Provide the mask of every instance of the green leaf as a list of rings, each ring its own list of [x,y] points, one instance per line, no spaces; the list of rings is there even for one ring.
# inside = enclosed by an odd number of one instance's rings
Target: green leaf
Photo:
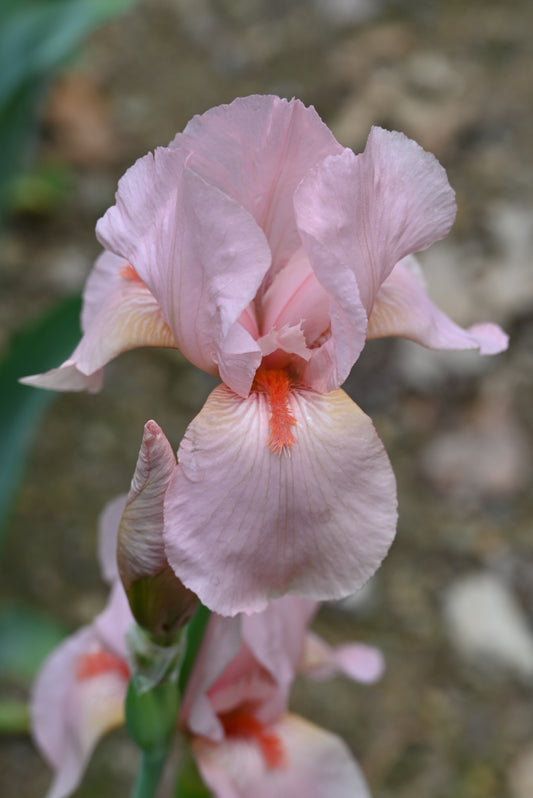
[[[0,16],[0,105],[28,79],[35,79],[63,64],[74,49],[89,33],[134,5],[137,0],[3,0]]]
[[[15,491],[19,483],[25,462],[43,415],[58,394],[52,392],[18,384],[19,377],[41,372],[58,365],[71,353],[80,337],[79,320],[81,301],[79,295],[61,301],[41,318],[28,326],[14,337],[10,347],[0,364],[0,438],[2,445],[0,452],[0,544],[7,515],[12,503]]]
[[[45,657],[58,645],[65,636],[65,631],[56,620],[38,611],[20,606],[11,606],[0,609],[0,676],[31,682]]]
[[[180,693],[183,695],[185,689],[200,648],[205,630],[211,614],[207,607],[200,605],[194,616],[188,625],[185,632],[186,636],[186,647],[178,681]]]
[[[45,84],[43,80],[35,80],[20,87],[0,105],[0,140],[2,144],[0,151],[0,228],[3,224],[5,209],[8,203],[11,191],[11,182],[14,176],[24,163],[30,161],[37,138],[37,128],[40,102],[43,95]]]
[[[137,0],[0,0],[0,142],[0,227],[10,192],[10,182],[18,170],[31,159],[31,153],[36,141],[40,108],[47,89],[55,75],[67,61],[88,34],[134,5]]]

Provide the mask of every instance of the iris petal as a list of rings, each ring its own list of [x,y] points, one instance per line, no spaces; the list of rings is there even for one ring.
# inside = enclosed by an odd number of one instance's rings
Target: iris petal
[[[188,429],[178,451],[179,464],[169,484],[165,501],[165,545],[168,560],[181,580],[198,595],[203,603],[224,615],[262,610],[270,599],[289,593],[320,600],[339,598],[355,591],[374,573],[384,557],[396,532],[396,486],[389,460],[370,420],[342,390],[323,395],[307,390],[292,390],[289,396],[290,410],[295,420],[295,444],[287,451],[277,453],[270,451],[270,410],[266,394],[254,391],[244,400],[222,385],[209,396],[205,406]]]

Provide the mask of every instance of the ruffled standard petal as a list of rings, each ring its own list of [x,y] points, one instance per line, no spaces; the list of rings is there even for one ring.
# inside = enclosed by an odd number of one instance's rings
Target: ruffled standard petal
[[[302,198],[299,189],[295,196],[295,205],[303,244],[313,268],[314,275],[329,297],[329,311],[331,335],[321,346],[315,349],[303,377],[306,383],[316,390],[323,392],[335,390],[344,382],[364,347],[368,320],[367,313],[361,299],[356,278],[351,268],[345,264],[351,262],[347,252],[343,263],[342,254],[329,247],[329,241],[322,242],[306,231],[312,227],[305,215],[309,212],[306,204],[310,198],[312,205],[316,199],[311,196]],[[316,209],[309,207],[311,215]]]
[[[290,363],[293,370],[298,370],[302,383],[320,392],[328,392],[336,389],[340,385],[335,345],[331,337],[330,298],[323,287],[318,281],[304,250],[301,246],[291,258],[288,263],[276,276],[264,295],[261,302],[262,329],[265,333],[258,341],[264,356],[273,355],[265,361],[271,368],[279,368]],[[346,362],[351,364],[352,357],[356,357],[353,347],[354,340],[362,344],[366,322],[366,315],[362,309],[359,318],[348,315],[340,328],[346,332],[351,331],[345,339],[349,341]],[[339,347],[339,356],[342,369],[342,342]]]
[[[224,372],[224,380],[236,391],[243,394],[248,392],[261,357],[259,349],[251,335],[241,327],[234,341],[230,336],[241,314],[253,299],[271,263],[271,254],[264,234],[247,210],[184,164],[184,153],[175,149],[160,148],[138,161],[119,182],[117,202],[97,224],[97,235],[107,248],[126,258],[158,301],[180,349],[191,362],[210,373]]]
[[[217,745],[198,738],[193,741],[192,748],[202,775],[207,785],[217,798],[298,798],[370,798],[370,794],[359,767],[344,742],[336,736],[292,714],[286,714],[276,723],[264,730],[263,739],[259,739],[231,736]]]
[[[299,226],[306,234],[306,246],[319,280],[323,281],[324,271],[331,267],[323,262],[323,248],[335,256],[341,270],[355,275],[364,307],[369,315],[378,290],[397,262],[407,255],[425,248],[448,233],[455,218],[455,195],[448,182],[446,172],[433,155],[424,151],[418,144],[399,132],[372,127],[364,153],[357,155],[347,148],[341,155],[327,158],[303,181],[296,194],[295,202]]]
[[[25,384],[48,389],[97,392],[101,387],[104,366],[121,353],[137,347],[176,347],[172,332],[166,322],[161,308],[154,297],[126,260],[108,252],[104,252],[98,259],[85,287],[82,314],[83,337],[70,358],[59,367],[40,375],[35,375],[20,380]]]
[[[300,244],[295,222],[292,200],[295,189],[308,170],[326,156],[342,152],[342,148],[312,107],[307,108],[298,100],[287,100],[274,96],[255,95],[237,99],[228,105],[221,105],[193,118],[182,133],[177,135],[170,146],[189,152],[191,167],[250,212],[259,226],[264,230],[272,252],[273,273],[283,266]]]
[[[294,326],[300,324],[310,347],[329,329],[330,324],[328,295],[318,281],[303,247],[299,247],[285,267],[278,273],[261,300],[262,322],[262,329],[264,333],[273,329],[279,330],[286,325]]]
[[[389,460],[369,418],[341,390],[324,395],[305,390],[292,390],[288,398],[296,442],[288,449],[277,454],[270,449],[269,406],[267,395],[255,390],[244,400],[222,385],[209,396],[205,406],[187,430],[178,453],[179,464],[169,484],[165,502],[165,542],[167,558],[180,579],[210,608],[224,615],[262,610],[270,599],[290,593],[318,600],[340,598],[356,591],[378,568],[396,532],[396,486]]]
[[[128,680],[128,670],[125,663],[103,649],[97,636],[92,628],[87,627],[67,639],[47,659],[41,669],[33,689],[31,702],[32,730],[37,745],[55,771],[54,779],[46,798],[67,798],[79,784],[91,753],[99,738],[112,728],[123,723],[123,708]]]
[[[302,181],[295,194],[296,216],[303,243],[317,277],[331,298],[332,332],[335,341],[340,385],[362,349],[361,328],[366,322],[361,316],[361,304],[369,317],[378,290],[397,262],[406,255],[424,248],[447,234],[455,217],[454,193],[448,183],[445,172],[435,158],[402,134],[372,127],[364,153],[357,156],[348,148],[340,155],[326,158]]]
[[[478,349],[480,353],[485,355],[496,354],[505,350],[508,344],[508,337],[496,324],[488,323],[475,325],[465,330],[457,325],[430,300],[421,281],[417,275],[419,268],[414,257],[407,257],[397,264],[378,292],[369,321],[367,335],[369,339],[391,336],[401,336],[433,349]]]

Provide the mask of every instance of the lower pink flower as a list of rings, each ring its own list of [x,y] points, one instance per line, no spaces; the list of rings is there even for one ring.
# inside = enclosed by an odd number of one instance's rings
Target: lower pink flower
[[[125,593],[119,580],[115,562],[116,536],[119,521],[125,502],[125,497],[120,497],[110,504],[102,517],[100,536],[101,567],[107,581],[113,585],[107,607],[92,623],[66,639],[44,662],[33,687],[31,705],[32,731],[36,744],[54,771],[54,778],[46,798],[66,798],[78,787],[92,751],[102,735],[124,722],[124,702],[130,675],[127,662],[126,633],[133,620]]]
[[[191,736],[192,749],[202,776],[217,798],[332,798],[368,798],[369,792],[360,770],[349,750],[340,738],[287,711],[288,698],[293,679],[298,671],[321,669],[323,677],[339,672],[353,674],[360,671],[369,682],[379,677],[382,667],[381,655],[375,649],[353,645],[344,646],[341,653],[306,631],[315,603],[292,597],[286,597],[270,604],[266,610],[255,615],[229,619],[213,615],[184,698],[180,724]]]
[[[356,762],[340,739],[287,712],[287,702],[295,675],[300,671],[320,680],[340,673],[367,683],[380,677],[383,665],[380,653],[372,647],[352,643],[333,649],[307,629],[317,604],[290,596],[274,602],[261,614],[230,618],[212,615],[184,697],[179,725],[189,735],[193,752],[203,776],[217,798],[244,798],[276,795],[280,798],[330,798],[367,798],[368,792]],[[115,554],[120,516],[126,504],[126,496],[113,501],[102,515],[100,541],[101,567],[112,588],[107,608],[90,624],[65,640],[45,661],[34,684],[31,703],[32,729],[35,742],[55,772],[47,798],[66,798],[77,789],[95,744],[106,732],[124,722],[124,701],[130,676],[125,636],[133,620],[117,570]]]

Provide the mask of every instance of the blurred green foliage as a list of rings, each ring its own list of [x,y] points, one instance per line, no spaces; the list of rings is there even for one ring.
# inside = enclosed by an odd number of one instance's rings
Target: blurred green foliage
[[[28,686],[45,658],[62,640],[66,633],[62,626],[53,618],[32,608],[15,605],[0,607],[0,679],[19,688]],[[3,690],[0,696],[0,734],[19,734],[29,731],[29,709],[25,701],[6,697]]]
[[[83,39],[94,30],[132,6],[137,0],[1,0],[0,10],[0,227],[3,221],[10,193],[10,183],[19,170],[29,162],[37,136],[39,115],[46,90],[59,69],[67,62]]]
[[[32,145],[37,138],[39,114],[46,89],[59,70],[75,52],[81,41],[94,30],[133,5],[137,0],[0,0],[0,228],[2,224],[9,199],[29,211],[53,205],[57,197],[63,197],[69,186],[69,172],[61,167],[42,168],[21,176],[17,173],[28,162]],[[25,456],[44,412],[53,399],[54,394],[18,385],[17,380],[20,376],[45,370],[59,364],[74,347],[79,337],[79,297],[60,303],[38,322],[31,324],[14,339],[12,346],[0,363],[0,437],[2,444],[0,459],[0,539],[11,497],[20,477]]]
[[[9,184],[7,198],[7,206],[17,212],[38,213],[48,213],[58,208],[71,191],[73,184],[73,173],[68,167],[58,163],[56,164],[39,165],[30,171],[13,177]]]
[[[70,172],[61,166],[39,168],[28,172],[39,130],[39,119],[47,89],[59,71],[72,57],[86,36],[133,5],[138,0],[0,0],[0,229],[10,205],[32,211],[48,208],[64,197],[70,186]],[[45,412],[56,396],[53,392],[31,388],[17,383],[21,376],[44,371],[61,363],[73,349],[79,338],[80,298],[76,296],[60,302],[39,320],[30,323],[14,337],[0,364],[0,542],[5,530],[8,513],[21,477],[27,455]],[[0,610],[0,675],[30,680],[45,655],[59,642],[64,633],[54,620],[23,607],[10,607]],[[19,705],[0,705],[2,726],[15,728],[18,722],[23,723]]]
[[[34,677],[44,658],[49,652],[59,644],[65,635],[65,631],[56,620],[38,611],[13,605],[0,609],[0,676],[9,678],[18,682],[29,682]]]
[[[0,438],[2,445],[0,452],[0,545],[9,509],[22,473],[27,454],[45,412],[56,396],[54,392],[22,385],[17,381],[20,377],[42,372],[58,365],[71,353],[80,337],[79,319],[82,300],[77,296],[60,302],[42,317],[26,327],[14,337],[8,351],[0,363]]]

